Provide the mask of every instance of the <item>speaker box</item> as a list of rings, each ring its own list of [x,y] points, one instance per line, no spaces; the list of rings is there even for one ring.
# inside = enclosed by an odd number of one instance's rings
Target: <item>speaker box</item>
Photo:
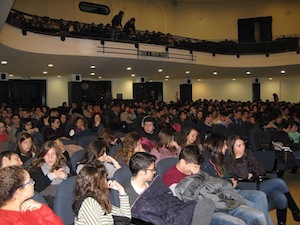
[[[191,84],[192,82],[190,78],[186,78],[183,80],[183,84]]]
[[[1,72],[0,81],[8,81],[9,80],[8,77],[8,73],[5,73]]]
[[[71,77],[71,81],[74,82],[82,82],[82,79],[81,74],[72,74]]]
[[[253,77],[253,84],[259,84],[260,82],[259,78],[255,77],[254,79]]]

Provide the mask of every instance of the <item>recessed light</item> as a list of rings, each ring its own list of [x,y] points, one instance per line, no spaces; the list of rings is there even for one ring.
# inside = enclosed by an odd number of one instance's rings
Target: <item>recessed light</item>
[[[56,77],[61,78],[61,76],[59,75]]]
[[[216,75],[218,74],[217,71],[214,71],[213,74]]]
[[[269,78],[269,80],[272,80],[272,78]]]
[[[0,64],[4,65],[8,63],[6,60],[4,60],[0,62],[2,63]]]
[[[232,81],[235,81],[237,79],[233,78]]]
[[[90,67],[91,69],[95,69],[95,65],[91,65]]]
[[[98,76],[99,79],[102,79],[102,76]]]
[[[131,71],[132,68],[131,67],[127,67],[127,71]]]
[[[169,78],[168,74],[167,76],[166,74],[165,78]]]
[[[199,77],[198,81],[201,82],[202,81]]]
[[[53,64],[48,64],[48,67],[53,67]]]
[[[47,71],[43,71],[43,74],[48,74],[48,72]]]
[[[249,71],[247,71],[246,74],[249,75],[252,73]]]
[[[9,77],[13,77],[14,75],[13,74],[9,74]]]
[[[96,74],[93,72],[91,72],[90,75],[93,76]]]
[[[168,81],[167,77],[166,79],[165,77],[165,81]]]
[[[287,72],[285,70],[281,70],[281,74],[285,74]]]
[[[186,74],[189,74],[191,72],[188,70],[187,69]]]
[[[131,77],[135,77],[135,74],[131,74]]]
[[[158,69],[158,72],[163,72],[163,69]]]

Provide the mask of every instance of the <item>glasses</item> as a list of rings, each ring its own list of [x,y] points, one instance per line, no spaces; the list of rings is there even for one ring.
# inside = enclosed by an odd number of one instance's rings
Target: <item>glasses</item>
[[[155,167],[152,169],[145,169],[151,171],[152,172],[156,172],[156,168]]]
[[[30,184],[34,185],[35,183],[35,181],[31,178],[29,181],[19,187],[20,188],[27,186],[26,185]]]

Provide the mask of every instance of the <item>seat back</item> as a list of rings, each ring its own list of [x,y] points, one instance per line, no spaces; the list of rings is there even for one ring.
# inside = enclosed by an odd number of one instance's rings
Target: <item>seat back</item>
[[[156,168],[156,174],[160,176],[161,177],[162,177],[164,173],[177,163],[178,159],[179,158],[172,157],[168,157],[170,158],[166,158],[162,159],[157,163]]]
[[[212,127],[212,133],[218,133],[224,135],[227,139],[229,136],[229,131],[224,125],[220,124],[214,124]]]
[[[97,135],[91,134],[89,135],[85,135],[79,138],[78,141],[78,146],[79,144],[82,148],[86,149],[91,142],[97,139]]]
[[[32,199],[40,203],[44,204],[48,206],[48,204],[44,198],[41,194],[35,191],[34,192],[34,197],[33,195]]]
[[[74,215],[72,207],[72,205],[74,197],[75,184],[77,176],[73,176],[64,181],[58,186],[56,194],[54,198],[54,205],[53,210],[62,220],[65,225],[70,225],[74,223]]]
[[[86,150],[82,149],[83,150],[79,150],[74,153],[70,159],[70,161],[73,171],[76,172],[77,165],[78,163],[83,157],[86,152]]]
[[[115,154],[122,148],[122,144],[118,144],[116,145],[115,145],[109,148],[108,154],[113,157],[114,157]]]

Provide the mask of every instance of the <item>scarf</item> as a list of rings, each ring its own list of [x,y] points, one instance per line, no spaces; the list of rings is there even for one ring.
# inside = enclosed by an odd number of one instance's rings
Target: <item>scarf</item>
[[[48,164],[44,163],[41,165],[41,169],[44,175],[45,176],[49,174],[51,170],[51,168]],[[56,185],[60,184],[63,180],[64,179],[56,178],[52,180],[51,185]],[[67,174],[70,174],[70,170],[69,167],[65,166],[64,169]]]
[[[5,131],[1,132],[0,133],[0,142],[6,142],[8,139],[8,133]]]

